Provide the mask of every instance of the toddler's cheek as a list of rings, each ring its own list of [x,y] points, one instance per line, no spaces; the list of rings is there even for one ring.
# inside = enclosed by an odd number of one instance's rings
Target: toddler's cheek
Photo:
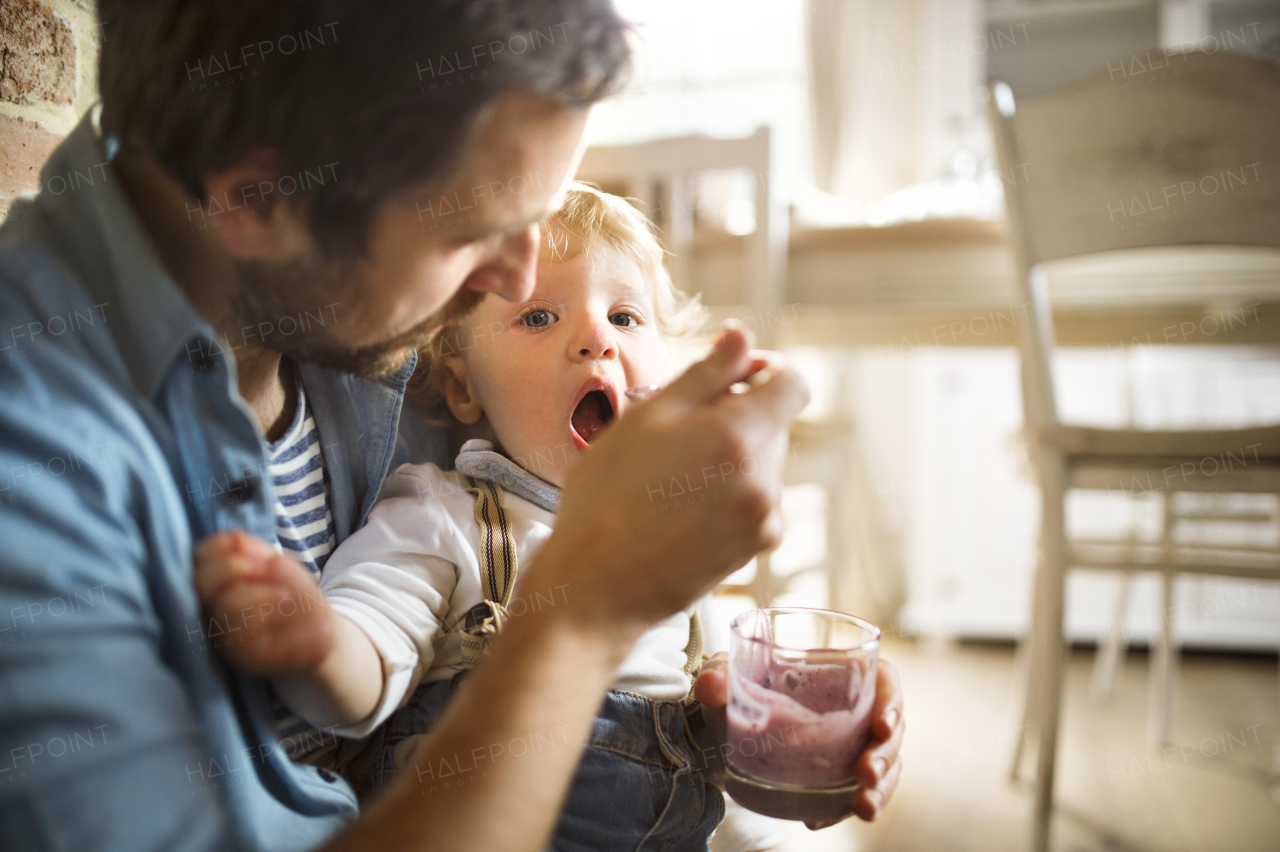
[[[676,352],[669,343],[661,339],[657,345],[658,352],[654,355],[654,363],[658,366],[658,370],[662,375],[662,383],[668,383],[675,379],[678,372]]]
[[[668,346],[658,339],[645,346],[628,359],[627,382],[629,387],[654,385],[663,387],[676,377],[676,360]]]
[[[660,353],[656,353],[651,364],[640,372],[646,374],[641,378],[645,379],[639,384],[646,384],[664,386],[675,378],[675,372],[674,361],[668,352],[664,348]]]

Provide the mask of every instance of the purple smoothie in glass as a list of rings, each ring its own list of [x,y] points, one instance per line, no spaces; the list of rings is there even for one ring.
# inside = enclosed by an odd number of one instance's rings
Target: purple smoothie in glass
[[[848,814],[854,786],[853,766],[870,738],[870,716],[875,699],[878,630],[865,622],[838,613],[795,608],[783,610],[757,610],[734,621],[735,644],[729,669],[728,741],[725,755],[732,771],[728,789],[741,804],[763,813],[793,819],[823,819]],[[809,645],[798,648],[779,647],[775,628],[781,624],[792,639],[808,636],[808,642],[825,642],[832,647]]]

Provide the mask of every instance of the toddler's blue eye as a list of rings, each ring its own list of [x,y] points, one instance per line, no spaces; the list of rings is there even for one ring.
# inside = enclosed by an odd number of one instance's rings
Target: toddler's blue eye
[[[554,321],[554,317],[548,310],[538,309],[530,312],[524,316],[522,321],[525,326],[537,328],[549,326]]]
[[[610,322],[616,326],[625,327],[631,327],[637,324],[635,317],[630,314],[623,312],[613,314],[609,318]]]

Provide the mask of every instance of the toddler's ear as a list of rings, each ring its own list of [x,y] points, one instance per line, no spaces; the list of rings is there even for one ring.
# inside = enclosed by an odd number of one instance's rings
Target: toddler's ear
[[[445,363],[444,391],[447,404],[454,416],[463,424],[472,425],[478,422],[483,415],[483,410],[468,382],[466,366],[462,359],[456,356],[447,356]]]

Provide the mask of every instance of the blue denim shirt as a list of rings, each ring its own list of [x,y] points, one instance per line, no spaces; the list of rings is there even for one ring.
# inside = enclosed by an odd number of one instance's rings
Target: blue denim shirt
[[[42,193],[15,203],[0,233],[0,839],[7,850],[299,850],[315,847],[355,816],[356,802],[347,784],[325,771],[292,763],[273,735],[265,680],[233,672],[221,663],[211,638],[228,642],[254,627],[254,612],[220,625],[202,618],[192,576],[192,545],[214,531],[236,528],[273,540],[272,497],[260,433],[237,389],[234,362],[164,269],[110,167],[91,118],[86,118],[53,154],[42,173]],[[391,465],[408,458],[396,429],[410,366],[377,383],[306,365],[300,371],[320,431],[339,542],[361,525]]]

